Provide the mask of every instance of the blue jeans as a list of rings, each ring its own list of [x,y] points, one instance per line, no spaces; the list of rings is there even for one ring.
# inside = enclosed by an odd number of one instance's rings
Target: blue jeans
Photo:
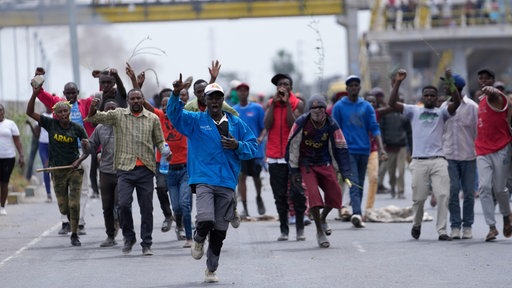
[[[188,184],[189,177],[187,172],[187,168],[183,167],[182,169],[176,170],[170,169],[167,175],[167,182],[171,204],[175,215],[177,219],[181,217],[177,216],[182,216],[185,233],[187,239],[192,239],[191,209],[191,199],[192,197],[190,188]],[[178,226],[181,226],[181,223],[177,223]]]
[[[357,154],[350,154],[350,164],[352,176],[349,181],[357,185],[353,185],[350,189],[350,200],[353,214],[362,215],[361,206],[363,195],[363,191],[364,183],[368,162],[369,155]]]
[[[452,160],[448,160],[448,169],[450,180],[450,188],[449,207],[451,227],[460,229],[461,225],[464,227],[471,227],[474,221],[474,180],[476,176],[476,160],[464,161]],[[462,187],[464,198],[462,208],[462,220],[461,217],[461,213],[459,196],[459,192]]]
[[[49,144],[47,143],[43,143],[39,142],[39,155],[44,168],[50,167],[49,166]],[[43,176],[46,192],[49,197],[51,194],[51,190],[50,173],[48,172],[44,172],[44,176]]]

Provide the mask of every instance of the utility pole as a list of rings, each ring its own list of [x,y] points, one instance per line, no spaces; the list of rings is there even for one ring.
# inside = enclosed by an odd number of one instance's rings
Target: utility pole
[[[70,40],[73,76],[74,80],[78,87],[80,87],[80,82],[79,61],[79,55],[77,35],[76,11],[75,6],[75,0],[68,0],[68,17]]]

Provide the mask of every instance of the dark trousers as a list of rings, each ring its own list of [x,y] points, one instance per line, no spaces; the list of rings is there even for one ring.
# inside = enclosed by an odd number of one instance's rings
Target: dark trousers
[[[140,232],[142,241],[141,246],[146,247],[151,247],[152,243],[153,217],[153,203],[153,181],[154,173],[145,166],[136,166],[133,170],[127,171],[121,170],[117,170],[118,182],[119,211],[120,221],[125,241],[131,241],[135,240],[136,236],[134,229],[132,214],[133,190],[136,189],[137,198],[139,205],[141,217],[141,223]]]
[[[117,209],[116,205],[118,196],[117,185],[117,176],[114,174],[100,172],[100,185],[102,205],[104,220],[106,231],[107,236],[114,239],[115,231],[115,220],[117,217]]]
[[[98,162],[96,153],[93,153],[93,155],[91,155],[91,161],[89,177],[91,188],[92,189],[94,194],[99,194],[98,187],[98,181],[97,177],[98,173]]]
[[[269,165],[270,184],[273,192],[277,213],[278,213],[280,224],[280,230],[282,234],[289,235],[288,218],[288,213],[289,209],[288,200],[288,175],[289,173],[287,164],[281,164],[273,163]],[[305,207],[305,198],[302,191],[302,198],[298,193],[294,193],[291,198],[293,204],[295,208],[296,216],[296,230],[303,230],[303,222]]]
[[[159,162],[157,162],[156,165],[156,189],[158,200],[159,198],[160,207],[165,218],[171,218],[173,215],[171,208],[170,197],[169,199],[167,180],[167,175],[163,174],[159,172]]]

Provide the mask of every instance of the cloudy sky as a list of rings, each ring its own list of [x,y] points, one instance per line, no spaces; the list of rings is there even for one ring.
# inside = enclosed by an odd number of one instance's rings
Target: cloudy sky
[[[336,23],[334,16],[320,16],[314,18],[304,17],[226,20],[152,23],[119,24],[88,26],[79,26],[78,30],[80,58],[80,85],[82,97],[92,94],[98,89],[97,80],[91,77],[91,70],[113,67],[118,69],[127,87],[131,87],[124,72],[125,62],[129,60],[137,72],[150,68],[146,73],[147,85],[145,95],[151,94],[169,85],[181,72],[185,77],[191,75],[196,79],[202,78],[209,80],[208,68],[213,59],[218,59],[222,65],[221,72],[236,72],[242,81],[250,83],[252,93],[261,92],[267,94],[275,90],[269,80],[273,76],[272,59],[280,49],[284,49],[292,53],[295,64],[303,73],[306,81],[310,82],[317,78],[319,69],[317,48],[319,44],[317,30],[322,40],[325,57],[323,68],[325,76],[347,74],[346,32],[344,28]],[[43,65],[41,52],[43,50],[48,63],[46,89],[61,95],[64,84],[73,80],[73,75],[70,57],[69,32],[67,27],[34,28],[0,29],[0,101],[7,99],[28,100],[31,92],[29,84],[35,66]],[[362,12],[359,18],[360,33],[368,28],[367,13]],[[132,53],[139,42],[143,52]]]

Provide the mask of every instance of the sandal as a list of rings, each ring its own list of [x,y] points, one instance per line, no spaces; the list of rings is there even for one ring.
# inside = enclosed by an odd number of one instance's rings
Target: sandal
[[[317,233],[317,241],[320,248],[328,248],[330,245],[330,243],[324,233]]]
[[[329,227],[327,223],[322,223],[321,225],[322,229],[325,234],[325,235],[330,236],[332,232],[331,228]]]

